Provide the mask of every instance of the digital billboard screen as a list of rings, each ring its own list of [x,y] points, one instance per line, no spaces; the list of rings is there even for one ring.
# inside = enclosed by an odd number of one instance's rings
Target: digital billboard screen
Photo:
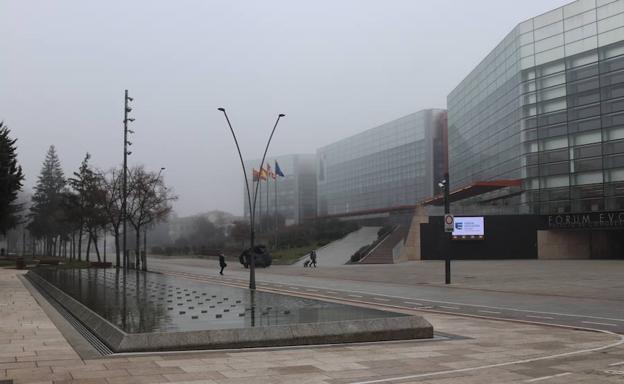
[[[454,217],[454,228],[452,234],[453,238],[457,239],[470,240],[478,240],[483,239],[484,235],[484,217]]]

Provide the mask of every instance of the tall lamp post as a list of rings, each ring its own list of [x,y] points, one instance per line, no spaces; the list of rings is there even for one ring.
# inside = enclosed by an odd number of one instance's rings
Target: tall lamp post
[[[142,265],[142,270],[147,272],[147,226],[145,226],[144,231],[144,238],[143,236],[144,244],[144,257]],[[166,170],[166,168],[165,167],[161,167],[155,180],[153,192],[154,191],[155,194],[156,187],[161,175],[162,171]]]
[[[134,100],[128,94],[128,90],[125,90],[124,105],[124,141],[123,145],[124,149],[123,154],[123,170],[122,193],[122,216],[123,238],[122,242],[123,262],[123,267],[125,271],[128,267],[129,262],[126,248],[127,250],[127,156],[133,153],[127,149],[133,144],[128,139],[128,134],[133,134],[134,132],[128,128],[128,122],[133,122],[135,118],[128,118],[128,113],[132,111],[132,107],[128,104]],[[119,259],[117,259],[117,267],[119,267]]]
[[[253,195],[253,201],[248,180],[248,176],[245,167],[243,158],[238,141],[227,114],[223,107],[217,109],[222,112],[223,112],[236,146],[241,164],[242,170],[244,175],[247,198],[250,209],[250,249],[253,250],[255,239],[255,212],[259,183],[256,183],[255,189]],[[271,141],[277,126],[281,118],[287,116],[284,114],[279,114],[274,125],[267,142],[259,169],[263,168],[267,152]],[[256,290],[255,271],[255,257],[251,253],[249,262],[250,276],[249,288],[252,290]]]
[[[445,251],[445,284],[451,284],[451,261],[450,248],[452,232],[445,234],[445,243],[444,247]],[[444,211],[445,215],[450,214],[449,184],[449,173],[445,172],[443,180],[439,183],[439,187],[443,189],[444,197]]]

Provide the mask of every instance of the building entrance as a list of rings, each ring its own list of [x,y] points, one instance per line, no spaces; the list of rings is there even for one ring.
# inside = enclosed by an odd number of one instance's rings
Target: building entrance
[[[624,259],[624,230],[618,229],[578,229],[574,230],[538,230],[538,258],[543,259]]]

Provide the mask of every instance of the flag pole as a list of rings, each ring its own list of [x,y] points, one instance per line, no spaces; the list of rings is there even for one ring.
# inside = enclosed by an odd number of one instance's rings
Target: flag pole
[[[269,192],[269,180],[270,176],[268,172],[267,171],[266,184],[267,192],[266,196],[267,202],[267,209],[266,213],[267,219],[269,218],[270,214],[269,199],[270,190]],[[268,219],[267,221],[267,230],[270,230],[270,225]]]
[[[275,200],[274,209],[275,229],[275,236],[274,245],[275,249],[277,249],[278,243],[278,227],[277,204],[277,194],[278,184],[277,186],[278,179],[276,174],[273,175],[275,175],[274,182],[274,188]]]

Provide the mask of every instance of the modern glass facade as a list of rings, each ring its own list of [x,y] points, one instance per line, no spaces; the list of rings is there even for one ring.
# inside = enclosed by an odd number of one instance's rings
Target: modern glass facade
[[[316,217],[317,196],[315,154],[295,154],[267,158],[264,162],[274,168],[276,160],[285,176],[270,178],[266,181],[261,181],[256,204],[256,210],[258,217],[265,216],[274,216],[276,212],[284,218],[286,225],[296,224],[305,219]],[[244,162],[248,173],[249,182],[252,183],[252,169],[259,169],[260,159]],[[247,192],[244,190],[244,214],[247,218],[250,210],[247,201]],[[252,189],[252,199],[254,193]]]
[[[328,145],[317,150],[318,200],[318,216],[336,215],[411,205],[436,193],[437,180],[441,179],[446,167],[446,110],[429,109],[414,113]]]
[[[624,209],[624,0],[579,0],[521,23],[448,95],[449,147],[449,162],[452,190],[474,182],[501,179],[523,179],[521,192],[499,200],[503,213],[528,213],[543,214]]]

